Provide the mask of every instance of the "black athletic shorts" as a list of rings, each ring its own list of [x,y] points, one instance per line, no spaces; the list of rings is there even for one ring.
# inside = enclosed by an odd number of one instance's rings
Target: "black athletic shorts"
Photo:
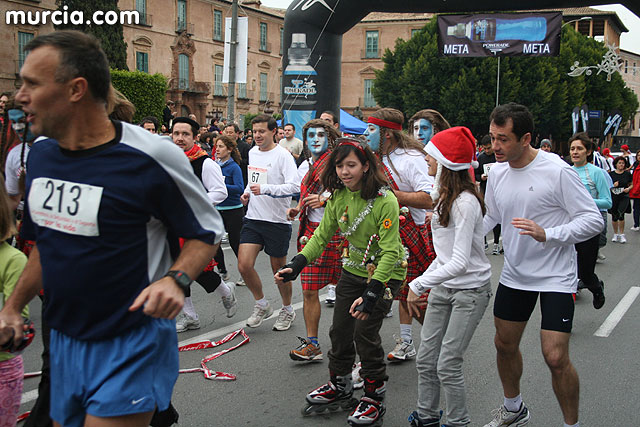
[[[570,293],[525,291],[511,288],[500,283],[496,292],[494,304],[494,316],[503,320],[519,322],[527,322],[529,319],[534,309],[539,295],[540,295],[540,304],[542,316],[541,329],[569,333],[571,332],[575,306],[574,295]]]
[[[286,257],[289,247],[292,232],[292,228],[291,224],[277,223],[249,219],[245,217],[243,220],[243,225],[240,236],[240,244],[246,243],[257,244],[263,246],[265,253],[272,257],[279,258]]]

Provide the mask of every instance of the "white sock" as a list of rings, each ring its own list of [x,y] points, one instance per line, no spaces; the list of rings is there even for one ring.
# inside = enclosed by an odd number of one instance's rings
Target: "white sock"
[[[402,340],[407,343],[411,343],[412,341],[412,325],[410,324],[400,324],[400,328],[401,336]]]
[[[262,298],[262,299],[256,301],[256,305],[260,306],[262,308],[266,308],[269,304],[267,299],[266,298]]]
[[[289,313],[293,313],[294,311],[292,305],[290,305],[284,306],[284,304],[282,308],[286,310]]]
[[[216,292],[222,297],[227,297],[231,296],[231,291],[229,287],[225,281],[223,280],[222,279],[220,284],[216,289],[215,293]]]
[[[190,317],[194,319],[198,319],[198,316],[195,310],[191,297],[185,297],[185,299],[183,309],[184,313]]]
[[[564,423],[564,427],[579,427],[579,422],[576,423],[572,425],[570,425],[566,423]]]
[[[517,412],[520,408],[523,402],[522,398],[520,394],[514,398],[510,398],[504,397],[504,405],[507,410],[511,412]]]

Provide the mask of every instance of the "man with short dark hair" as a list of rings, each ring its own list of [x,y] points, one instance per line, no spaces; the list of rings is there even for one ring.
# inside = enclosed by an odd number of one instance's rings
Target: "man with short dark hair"
[[[333,112],[328,110],[326,111],[325,111],[320,115],[320,119],[330,122],[339,132],[340,130],[340,125],[338,116]]]
[[[281,140],[285,138],[284,128],[279,126],[278,128],[277,126],[277,130],[275,138],[275,143],[278,144]]]
[[[484,221],[485,234],[498,223],[502,224],[504,248],[504,265],[495,298],[494,317],[496,332],[497,366],[504,393],[504,403],[495,414],[495,418],[484,427],[523,426],[530,420],[530,414],[521,397],[520,387],[523,365],[519,344],[526,325],[539,297],[542,315],[540,338],[543,356],[551,372],[553,387],[564,418],[565,426],[578,426],[579,376],[569,359],[569,343],[574,313],[574,294],[577,288],[576,253],[574,245],[595,236],[602,230],[603,222],[595,203],[575,171],[557,156],[533,148],[530,144],[533,132],[533,117],[527,108],[521,105],[510,103],[497,107],[491,114],[490,133],[497,164],[492,167],[488,179],[485,199],[487,211]]]
[[[241,233],[238,257],[238,269],[256,302],[253,313],[247,321],[247,326],[255,328],[261,325],[263,321],[273,313],[273,309],[264,295],[261,280],[255,268],[255,262],[260,251],[264,249],[266,254],[270,256],[271,267],[274,274],[285,264],[292,230],[291,222],[287,216],[287,211],[290,207],[292,196],[299,193],[299,186],[295,162],[289,152],[274,142],[277,124],[273,117],[263,114],[252,119],[252,125],[256,146],[250,150],[248,172],[249,180],[241,200],[245,205],[249,202]],[[289,329],[296,315],[291,304],[292,291],[291,282],[277,283],[283,306],[272,329],[281,331]]]
[[[279,145],[281,146],[291,153],[296,160],[299,158],[303,150],[303,142],[299,139],[295,137],[295,127],[292,123],[287,123],[284,127],[284,138],[279,141]]]
[[[241,157],[241,163],[240,165],[243,176],[244,182],[248,182],[247,179],[247,170],[249,159],[249,152],[251,148],[245,141],[240,138],[240,130],[239,126],[235,123],[229,123],[223,130],[223,134],[232,138],[236,141],[237,147]]]
[[[154,411],[167,409],[179,370],[174,318],[183,306],[184,292],[210,259],[222,234],[222,222],[181,151],[170,142],[131,124],[108,120],[106,104],[110,86],[109,64],[96,38],[76,31],[58,31],[34,38],[24,49],[29,52],[20,73],[23,84],[15,99],[22,104],[34,134],[49,137],[33,146],[29,155],[23,237],[36,242],[16,288],[0,313],[0,345],[17,345],[22,341],[24,321],[19,313],[43,286],[46,296],[45,317],[51,329],[51,416],[60,425],[148,426]],[[178,235],[187,241],[178,256]]]
[[[158,132],[159,124],[158,120],[153,116],[148,116],[144,118],[141,121],[139,125],[153,134],[155,134]]]

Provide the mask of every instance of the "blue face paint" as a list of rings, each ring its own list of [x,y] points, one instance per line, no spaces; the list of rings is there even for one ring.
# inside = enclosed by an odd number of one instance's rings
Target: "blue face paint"
[[[420,119],[415,121],[413,125],[414,138],[424,145],[428,143],[433,135],[433,127],[430,121],[425,119]]]
[[[316,128],[309,128],[306,135],[307,141],[307,146],[310,152],[314,158],[318,158],[327,151],[328,147],[328,140],[325,128],[321,127]]]
[[[372,123],[369,123],[365,131],[364,135],[366,139],[367,144],[368,144],[372,151],[377,152],[379,148],[380,142],[380,127]]]

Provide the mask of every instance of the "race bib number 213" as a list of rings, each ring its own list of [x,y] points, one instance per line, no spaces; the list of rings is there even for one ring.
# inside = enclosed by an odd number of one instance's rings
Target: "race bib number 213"
[[[99,236],[98,215],[103,188],[84,184],[49,178],[35,178],[32,183],[28,197],[29,211],[32,221],[40,226],[70,234],[86,236]]]

